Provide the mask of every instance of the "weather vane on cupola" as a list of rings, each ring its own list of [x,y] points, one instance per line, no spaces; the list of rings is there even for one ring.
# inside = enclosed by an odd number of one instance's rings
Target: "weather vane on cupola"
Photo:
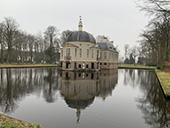
[[[83,26],[82,22],[82,18],[83,17],[79,16],[80,17],[79,26],[78,24],[79,30],[80,31],[82,31]]]

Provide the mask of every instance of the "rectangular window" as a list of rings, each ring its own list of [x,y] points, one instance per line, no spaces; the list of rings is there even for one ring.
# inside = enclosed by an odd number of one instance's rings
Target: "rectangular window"
[[[88,68],[88,64],[87,63],[86,68]]]
[[[92,49],[92,58],[94,58],[94,49]]]
[[[80,57],[82,57],[82,49],[80,49]]]
[[[77,48],[75,48],[75,58],[77,55]]]
[[[99,58],[99,50],[97,50],[97,58]]]
[[[104,59],[107,59],[107,54],[108,53],[104,52]]]
[[[87,49],[87,57],[89,57],[89,49]]]
[[[102,52],[100,52],[100,57],[102,60]]]
[[[81,68],[81,64],[79,64],[79,68]]]
[[[67,48],[66,51],[66,56],[70,56],[70,48]]]
[[[63,48],[61,51],[61,57],[63,57]]]

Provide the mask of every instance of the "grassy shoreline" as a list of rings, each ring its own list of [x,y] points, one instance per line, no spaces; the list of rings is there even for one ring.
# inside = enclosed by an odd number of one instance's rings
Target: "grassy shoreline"
[[[157,68],[154,66],[149,66],[141,65],[137,65],[123,64],[118,64],[118,68],[122,69],[120,68],[125,69],[140,69],[153,70]]]
[[[155,69],[155,72],[159,81],[161,86],[166,99],[170,99],[170,73],[169,72],[165,72],[157,69]]]
[[[33,124],[19,120],[15,119],[11,117],[10,117],[0,114],[0,128],[44,128],[38,124]]]
[[[0,68],[30,68],[43,67],[58,67],[58,64],[0,64]]]

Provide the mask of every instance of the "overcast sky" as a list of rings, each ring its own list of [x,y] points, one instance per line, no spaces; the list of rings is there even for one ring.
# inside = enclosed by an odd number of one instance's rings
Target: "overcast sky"
[[[21,29],[31,34],[36,34],[40,31],[43,32],[50,25],[56,26],[61,32],[68,29],[71,30],[77,30],[78,28],[79,16],[82,16],[83,26],[83,30],[84,30],[90,33],[95,37],[98,35],[104,35],[110,37],[110,40],[114,40],[116,47],[118,44],[118,48],[121,52],[122,55],[124,51],[124,45],[129,44],[130,46],[137,45],[137,41],[139,40],[139,35],[146,25],[148,21],[148,17],[146,17],[144,13],[139,11],[139,8],[136,7],[134,0],[0,0],[0,21],[4,20],[4,17],[13,17],[19,24]]]

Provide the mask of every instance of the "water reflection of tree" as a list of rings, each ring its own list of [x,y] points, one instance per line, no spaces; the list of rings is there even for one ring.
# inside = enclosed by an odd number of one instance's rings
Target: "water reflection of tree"
[[[150,73],[147,77],[150,78],[150,82],[148,82],[144,79],[143,79],[141,87],[145,94],[144,96],[138,99],[138,100],[140,104],[138,106],[142,111],[144,114],[144,118],[147,124],[151,125],[154,128],[169,128],[170,126],[170,102],[165,100],[161,90],[157,79],[156,78],[154,73]]]
[[[100,89],[99,96],[102,97],[103,100],[110,95],[112,95],[112,92],[115,87],[117,83],[118,77],[118,70],[114,69],[116,70],[104,70],[100,72],[99,87]]]
[[[142,112],[144,116],[143,117],[145,120],[146,124],[150,125],[153,128],[169,128],[170,126],[170,102],[165,100],[161,90],[160,87],[159,83],[154,73],[155,72],[150,71],[138,70],[126,70],[124,75],[125,75],[124,83],[133,86],[140,85],[140,89],[142,90],[143,94],[143,96],[138,98],[137,101],[139,104],[138,103],[138,108],[141,109]],[[135,75],[135,80],[134,78]]]
[[[51,92],[55,93],[57,87],[57,78],[55,75],[57,76],[57,72],[56,68],[50,69],[41,69],[21,68],[23,69],[20,68],[16,69],[1,69],[0,72],[0,108],[2,112],[6,113],[10,113],[14,111],[17,107],[19,102],[20,101],[26,96],[29,94],[33,94],[39,96],[40,96],[43,89],[44,89],[44,97],[46,94],[46,87],[50,87],[48,94]],[[45,99],[48,99],[46,96]],[[55,85],[55,86],[53,85],[54,83]]]
[[[55,76],[56,72],[54,69],[50,68],[49,68],[47,72],[48,73],[47,76],[44,76],[44,80],[48,83],[44,86],[43,91],[44,98],[46,99],[46,102],[52,103],[58,98],[54,97],[56,96],[56,92],[58,89],[58,76],[59,75]]]

